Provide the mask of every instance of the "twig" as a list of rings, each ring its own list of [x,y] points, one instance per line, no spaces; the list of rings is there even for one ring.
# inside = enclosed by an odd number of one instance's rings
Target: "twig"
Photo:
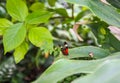
[[[72,3],[72,18],[74,18],[74,5]]]

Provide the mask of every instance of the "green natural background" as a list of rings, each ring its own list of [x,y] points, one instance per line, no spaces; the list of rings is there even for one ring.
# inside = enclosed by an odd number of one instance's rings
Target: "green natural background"
[[[119,83],[120,73],[120,31],[120,0],[0,0],[0,83],[59,83]],[[69,51],[69,55],[65,56],[61,51],[61,46],[64,47],[64,42],[67,42]]]

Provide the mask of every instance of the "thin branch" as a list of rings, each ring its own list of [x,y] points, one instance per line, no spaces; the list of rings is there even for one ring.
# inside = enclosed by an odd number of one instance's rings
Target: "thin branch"
[[[54,19],[61,18],[59,19],[64,18],[72,18],[70,17],[66,17],[59,16],[55,17],[51,17],[51,19]]]
[[[74,5],[72,3],[72,18],[74,18]]]

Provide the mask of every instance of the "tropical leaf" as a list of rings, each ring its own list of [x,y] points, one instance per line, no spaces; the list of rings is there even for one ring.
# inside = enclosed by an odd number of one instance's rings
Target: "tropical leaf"
[[[104,3],[99,0],[66,0],[66,1],[74,4],[78,4],[79,5],[88,7],[94,14],[103,20],[107,23],[111,25],[113,25],[119,27],[120,27],[120,21],[119,17],[120,19],[120,14],[117,12],[115,8],[109,5]]]

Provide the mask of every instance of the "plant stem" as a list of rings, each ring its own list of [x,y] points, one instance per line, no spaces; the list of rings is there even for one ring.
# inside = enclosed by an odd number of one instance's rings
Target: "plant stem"
[[[72,3],[72,18],[74,18],[74,5]]]

